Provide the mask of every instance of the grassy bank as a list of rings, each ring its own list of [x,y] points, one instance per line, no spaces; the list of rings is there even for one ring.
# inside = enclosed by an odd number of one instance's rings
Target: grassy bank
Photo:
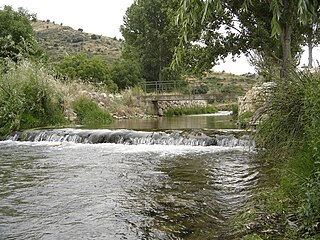
[[[52,125],[63,124],[66,122],[64,116],[64,104],[63,93],[58,90],[57,83],[54,79],[43,66],[33,64],[26,61],[19,64],[9,62],[1,69],[0,82],[0,136],[14,130]]]
[[[11,131],[50,126],[54,127],[77,124],[86,125],[109,124],[114,118],[141,117],[146,111],[145,106],[141,104],[136,96],[139,92],[139,89],[129,89],[117,94],[111,94],[105,86],[97,86],[79,81],[67,81],[58,79],[53,72],[49,70],[45,65],[28,61],[21,61],[18,63],[8,61],[0,70],[0,137],[5,135]]]
[[[267,150],[261,152],[260,160],[269,166],[267,176],[268,185],[260,189],[255,200],[255,204],[244,212],[241,217],[246,229],[243,239],[320,239],[320,81],[319,74],[304,73],[292,73],[288,79],[281,79],[276,82],[277,86],[269,106],[269,117],[258,129],[256,140],[259,147]]]

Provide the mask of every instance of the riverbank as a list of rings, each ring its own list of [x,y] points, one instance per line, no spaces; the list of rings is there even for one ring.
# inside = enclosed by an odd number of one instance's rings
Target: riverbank
[[[239,225],[242,239],[320,239],[320,123],[320,87],[319,74],[313,74],[306,72],[292,73],[286,79],[282,78],[277,81],[274,91],[267,106],[268,116],[258,127],[255,139],[257,146],[261,149],[257,157],[260,162],[265,165],[264,176],[260,181],[264,184],[257,191],[251,205],[235,220]]]
[[[33,128],[75,125],[104,125],[115,120],[128,119],[147,119],[157,117],[148,104],[141,100],[142,90],[138,87],[127,89],[117,93],[110,92],[106,86],[100,85],[94,85],[90,83],[81,81],[71,81],[59,79],[44,65],[27,61],[23,61],[17,64],[13,62],[9,62],[6,67],[7,69],[0,75],[0,102],[2,107],[0,109],[0,137],[13,131]],[[202,113],[210,113],[218,111],[215,108],[207,105],[181,105],[181,108],[177,102],[172,109],[166,109],[167,115]]]

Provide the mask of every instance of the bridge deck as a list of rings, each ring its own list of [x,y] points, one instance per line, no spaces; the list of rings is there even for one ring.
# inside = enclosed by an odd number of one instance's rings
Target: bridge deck
[[[151,95],[143,96],[140,98],[146,101],[150,101],[154,102],[161,101],[181,101],[200,100],[221,100],[232,99],[236,99],[240,96],[239,95],[233,94],[187,94],[183,95]]]

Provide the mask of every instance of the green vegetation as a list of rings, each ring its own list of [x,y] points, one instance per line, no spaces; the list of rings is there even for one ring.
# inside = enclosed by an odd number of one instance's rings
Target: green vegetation
[[[127,60],[120,60],[122,61],[118,61],[113,64],[110,71],[111,77],[115,84],[117,84],[119,90],[122,90],[130,88],[135,86],[138,85],[143,82],[140,65],[137,63],[133,61]]]
[[[308,34],[312,43],[318,38],[314,33],[319,23],[319,1],[309,0],[274,0],[266,2],[257,0],[229,1],[223,1],[219,0],[211,1],[187,0],[189,1],[181,1],[177,18],[181,30],[179,36],[180,41],[175,60],[182,61],[183,53],[187,51],[190,43],[199,42],[204,43],[201,45],[193,44],[194,59],[187,59],[189,64],[195,62],[194,66],[199,67],[206,66],[206,69],[210,69],[221,58],[225,58],[230,54],[236,56],[242,53],[249,55],[248,52],[252,51],[262,58],[265,62],[278,69],[278,74],[284,76],[289,73],[290,69],[297,65],[296,59],[301,51],[300,46],[307,43],[304,38],[307,33],[306,29],[311,29],[311,34]],[[309,44],[309,47],[313,48],[313,44]]]
[[[76,121],[78,124],[85,125],[102,125],[110,123],[113,119],[110,113],[101,109],[96,102],[90,99],[84,97],[80,97],[74,101],[73,106],[74,110],[77,115],[77,117]]]
[[[17,63],[9,62],[7,64],[5,73],[0,74],[0,136],[14,130],[36,127],[60,124],[65,122],[63,111],[63,97],[56,86],[56,82],[53,78],[43,66],[25,61]]]
[[[103,85],[108,87],[109,91],[115,91],[117,88],[116,84],[111,80],[108,64],[105,61],[98,57],[89,57],[84,53],[78,53],[73,56],[65,56],[63,61],[58,64],[56,68],[58,72],[64,76],[67,76],[69,79],[74,80],[80,79],[86,82]]]
[[[128,8],[124,17],[124,24],[121,28],[121,32],[125,39],[124,53],[124,58],[128,60],[133,60],[141,65],[142,77],[147,81],[163,81],[175,79],[179,79],[181,72],[177,69],[174,70],[169,67],[172,60],[174,49],[178,42],[177,38],[179,30],[175,23],[175,15],[179,2],[178,0],[142,0],[140,1],[136,1]]]
[[[288,78],[277,81],[277,87],[271,101],[269,108],[269,119],[265,121],[259,126],[256,138],[258,146],[267,149],[264,158],[273,170],[270,177],[273,178],[273,185],[264,187],[256,199],[259,209],[253,209],[251,218],[259,219],[260,212],[265,212],[265,215],[276,214],[278,220],[276,224],[282,228],[277,239],[318,239],[320,235],[320,126],[320,76],[317,74],[313,74],[305,73],[292,73]],[[276,234],[268,234],[268,230],[273,229],[277,226],[270,226],[267,224],[252,232],[252,236],[260,236],[252,239],[275,239]],[[293,227],[288,226],[288,222],[290,222]]]
[[[165,80],[180,79],[183,72],[190,68],[203,75],[204,70],[210,69],[221,58],[242,53],[254,52],[252,62],[267,80],[276,81],[275,91],[268,107],[269,117],[257,128],[256,141],[264,156],[263,160],[272,168],[268,174],[273,184],[264,188],[255,200],[257,204],[243,217],[243,221],[250,219],[261,219],[261,214],[269,221],[252,230],[248,230],[245,239],[299,239],[304,238],[315,239],[320,238],[320,74],[289,72],[295,66],[306,38],[310,50],[317,41],[319,29],[319,1],[303,0],[272,0],[267,3],[257,0],[243,1],[205,1],[195,0],[181,1],[141,0],[133,3],[126,12],[124,25],[121,30],[125,38],[123,59],[119,59],[123,43],[119,41],[92,34],[85,34],[81,28],[76,31],[68,27],[47,22],[33,22],[38,40],[49,54],[47,65],[43,65],[43,52],[35,38],[31,25],[34,17],[22,9],[15,11],[10,7],[5,6],[0,12],[0,135],[4,135],[14,130],[70,123],[67,119],[75,118],[76,123],[85,125],[108,124],[113,119],[109,112],[116,113],[119,118],[130,115],[140,117],[144,110],[141,103],[135,95],[142,90],[136,86],[143,81],[158,81],[163,85]],[[191,84],[195,75],[188,76],[186,81],[181,81],[184,90],[187,84],[194,87],[188,92],[199,93],[244,93],[256,79],[248,76],[237,77],[225,74],[217,75],[208,73],[200,83]],[[218,111],[214,108],[189,107],[168,109],[166,116],[188,114],[213,113]],[[177,60],[185,59],[184,63],[174,69],[169,68],[173,57]],[[244,123],[253,113],[246,113],[240,117],[240,123]],[[56,67],[54,74],[49,71],[51,63]],[[276,219],[270,228],[269,224],[273,215]],[[124,90],[120,95],[107,93]],[[175,26],[176,16],[181,26]],[[177,9],[181,14],[175,16]],[[273,228],[279,231],[268,231]],[[66,51],[70,54],[64,57]],[[60,77],[66,77],[63,82]]]
[[[15,12],[10,6],[4,6],[3,10],[0,10],[0,60],[4,62],[8,59],[10,59],[14,61],[18,61],[21,57],[26,57],[36,59],[40,57],[43,53],[34,37],[34,33],[30,21],[35,19],[35,17],[22,8]]]
[[[56,24],[52,21],[38,21],[31,22],[35,33],[35,38],[46,52],[51,63],[58,63],[63,60],[67,52],[70,57],[80,52],[85,52],[90,57],[96,56],[111,64],[112,63],[120,59],[121,55],[123,42],[109,37],[79,31],[70,27],[59,24]]]
[[[194,106],[192,107],[180,107],[172,108],[168,109],[165,113],[165,116],[176,116],[183,115],[200,114],[206,114],[215,113],[219,111],[216,108],[208,106],[206,107]]]

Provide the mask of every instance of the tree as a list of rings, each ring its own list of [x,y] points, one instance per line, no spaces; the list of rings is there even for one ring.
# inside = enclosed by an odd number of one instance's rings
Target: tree
[[[137,85],[143,81],[141,73],[141,69],[140,65],[136,62],[128,60],[121,60],[114,63],[111,68],[110,75],[111,73],[111,78],[117,85],[119,90],[122,90],[127,88],[136,86]]]
[[[313,48],[319,44],[320,42],[320,18],[319,18],[315,16],[311,19],[313,20],[305,26],[305,33],[308,50],[308,67],[311,68],[313,67],[313,56],[312,51],[313,53]]]
[[[99,57],[95,56],[93,57],[89,57],[84,53],[78,53],[73,56],[65,56],[63,61],[57,64],[56,68],[59,73],[71,79],[71,80],[80,79],[86,82],[90,82],[96,84],[104,84],[112,91],[116,90],[116,86],[111,79],[109,69],[107,63]]]
[[[280,42],[277,43],[277,47],[280,47],[281,55],[279,54],[281,61],[281,75],[285,76],[291,67],[292,63],[292,53],[294,48],[292,46],[293,35],[296,34],[294,41],[298,44],[301,38],[299,23],[306,23],[312,21],[312,16],[319,16],[319,4],[317,0],[274,0],[268,1],[252,0],[236,1],[208,0],[204,1],[200,0],[182,0],[180,6],[177,18],[182,30],[180,36],[180,50],[176,55],[178,59],[183,45],[189,41],[190,29],[199,28],[201,32],[200,36],[210,31],[218,35],[218,41],[222,42],[230,48],[229,51],[234,54],[247,49],[245,48],[234,48],[235,43],[245,43],[247,34],[243,35],[243,32],[237,33],[230,31],[228,37],[220,39],[218,32],[223,25],[232,28],[235,26],[234,22],[239,21],[240,27],[248,26],[248,20],[242,17],[250,13],[256,16],[261,15],[261,11],[255,7],[262,4],[267,8],[265,12],[265,18],[261,18],[262,22],[266,23],[270,26],[264,25],[259,25],[253,21],[251,28],[247,28],[248,32],[244,32],[252,34],[252,28],[264,30],[270,28],[269,36],[266,39],[279,36]],[[203,24],[206,20],[207,16],[214,16],[223,20],[221,24],[206,22],[208,24]],[[272,39],[267,41],[272,44]],[[191,30],[192,36],[194,30]],[[246,44],[240,44],[241,47]]]
[[[18,11],[14,11],[11,6],[4,6],[3,10],[0,10],[0,59],[4,60],[4,59],[8,58],[17,61],[22,57],[32,58],[36,58],[40,57],[43,53],[34,37],[34,32],[31,25],[31,21],[35,21],[35,15],[30,14],[25,10],[20,7]]]
[[[173,19],[178,6],[178,1],[162,0],[136,0],[127,10],[126,14],[124,17],[124,24],[121,28],[121,32],[125,39],[125,51],[134,51],[134,60],[140,63],[142,67],[142,77],[148,81],[161,81],[173,78],[179,78],[179,72],[169,69],[174,50],[177,43],[178,29],[175,25]]]

